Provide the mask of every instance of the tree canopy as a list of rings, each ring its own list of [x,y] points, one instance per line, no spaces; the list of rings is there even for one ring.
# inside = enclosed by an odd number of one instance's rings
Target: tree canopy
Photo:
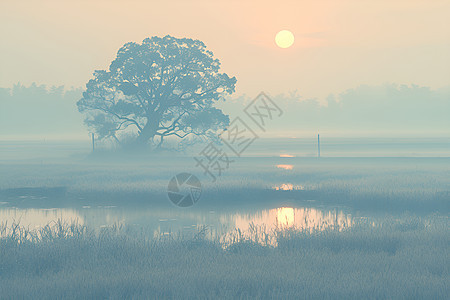
[[[150,142],[160,147],[166,137],[184,138],[189,135],[216,137],[217,130],[227,128],[230,118],[213,105],[219,100],[235,91],[236,78],[220,72],[220,63],[202,41],[185,38],[177,38],[169,36],[146,38],[141,44],[133,42],[127,43],[119,49],[116,59],[111,63],[108,70],[98,70],[94,72],[94,78],[88,82],[83,97],[77,102],[78,110],[86,115],[85,124],[101,138],[113,138],[117,141],[121,142],[121,135],[126,132],[134,134],[134,142],[138,145],[145,145]]]

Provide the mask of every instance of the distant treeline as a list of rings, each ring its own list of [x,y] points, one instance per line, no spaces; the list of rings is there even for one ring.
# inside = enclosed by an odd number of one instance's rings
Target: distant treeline
[[[54,86],[38,85],[34,83],[27,87],[19,83],[10,88],[0,88],[0,136],[28,136],[65,135],[82,134],[86,131],[83,125],[82,116],[77,110],[76,103],[82,96],[82,88],[73,88],[67,89],[62,86]]]
[[[384,135],[398,135],[405,132],[421,136],[446,136],[450,134],[450,87],[435,89],[413,85],[386,84],[378,86],[359,86],[336,95],[330,95],[325,101],[316,99],[304,99],[298,91],[271,96],[284,111],[283,116],[271,122],[267,130],[289,134],[317,130],[335,135],[362,135],[369,136],[373,133]],[[82,96],[83,88],[72,88],[68,89],[63,86],[50,86],[33,84],[26,86],[19,83],[10,88],[0,88],[0,136],[21,136],[74,135],[81,136],[88,133],[83,123],[83,116],[77,111],[76,103]],[[243,109],[254,97],[245,94],[231,99],[220,105],[231,118],[243,114]]]
[[[338,135],[347,135],[352,133],[356,136],[376,134],[387,135],[398,135],[405,132],[423,137],[428,135],[443,136],[450,136],[450,86],[434,90],[430,88],[413,85],[405,85],[388,84],[377,86],[359,86],[353,89],[349,89],[337,95],[329,95],[325,101],[316,99],[306,99],[301,96],[301,91],[288,94],[272,95],[272,99],[282,108],[284,114],[269,126],[271,130],[294,133],[308,130],[328,132]],[[236,115],[243,112],[240,103],[248,103],[254,98],[245,95],[223,104],[224,110]]]

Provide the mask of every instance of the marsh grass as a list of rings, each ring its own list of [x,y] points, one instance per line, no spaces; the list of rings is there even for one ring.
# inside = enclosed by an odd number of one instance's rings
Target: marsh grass
[[[400,211],[409,210],[448,213],[450,197],[449,158],[400,159],[375,159],[367,158],[361,159],[325,158],[320,160],[297,158],[288,159],[272,158],[244,158],[221,176],[214,185],[210,182],[210,178],[198,175],[201,171],[193,168],[193,158],[182,158],[172,159],[163,158],[129,165],[119,161],[104,164],[83,162],[73,163],[43,164],[18,163],[0,165],[0,202],[6,202],[10,205],[25,207],[54,207],[84,205],[167,205],[167,184],[171,177],[183,170],[197,174],[204,185],[202,199],[197,205],[211,207],[252,205],[289,199],[296,202],[313,200],[317,203],[328,205],[346,205],[356,209]],[[302,186],[304,190],[276,191],[272,189],[283,184],[297,186]],[[292,164],[293,170],[283,170],[275,167],[279,163]]]
[[[52,298],[138,299],[181,298],[187,299],[222,298],[229,299],[266,298],[325,299],[330,298],[353,299],[443,299],[448,297],[450,277],[449,194],[450,189],[448,159],[376,159],[347,160],[343,159],[306,160],[302,159],[282,160],[295,166],[292,171],[275,169],[278,158],[272,161],[248,159],[222,177],[217,185],[205,185],[204,194],[197,206],[228,207],[235,205],[262,206],[266,200],[280,203],[286,199],[292,201],[315,200],[315,204],[344,205],[359,209],[378,209],[384,212],[412,210],[413,214],[385,220],[379,225],[363,219],[346,228],[329,227],[306,229],[277,227],[273,230],[251,224],[248,231],[235,230],[224,236],[216,236],[209,227],[198,227],[195,233],[187,235],[178,232],[148,232],[120,224],[99,228],[91,228],[81,224],[56,221],[39,228],[25,227],[16,222],[0,224],[0,298],[27,298],[31,299]],[[125,208],[134,203],[141,205],[169,204],[166,198],[167,181],[181,169],[193,165],[191,159],[180,164],[161,160],[137,165],[119,164],[2,164],[0,170],[0,203],[14,207],[58,207],[82,205],[110,205],[116,202]],[[273,186],[287,183],[309,187],[298,191],[273,191]],[[426,218],[416,217],[414,213],[428,214],[432,211],[440,213]]]
[[[2,224],[0,232],[0,291],[2,298],[183,298],[224,298],[228,299],[251,298],[416,298],[445,298],[449,292],[450,266],[448,224],[448,218],[438,218],[428,221],[417,218],[411,221],[390,221],[380,227],[363,222],[345,230],[304,231],[293,228],[280,228],[269,233],[264,228],[250,227],[250,232],[234,231],[232,241],[208,238],[210,229],[202,226],[190,237],[177,234],[151,236],[119,224],[95,230],[79,224],[66,224],[60,221],[35,229],[24,228],[17,224]],[[276,239],[277,247],[271,244],[270,239]]]

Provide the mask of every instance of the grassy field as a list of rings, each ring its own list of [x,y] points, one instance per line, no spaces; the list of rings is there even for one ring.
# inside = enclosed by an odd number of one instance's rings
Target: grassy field
[[[256,243],[257,236],[242,238],[236,232],[236,242],[230,245],[206,238],[207,232],[203,229],[191,237],[168,236],[154,239],[119,226],[107,228],[97,231],[81,226],[55,223],[35,231],[29,231],[18,226],[4,224],[0,241],[0,293],[3,298],[94,298],[98,299],[151,298],[186,298],[190,299],[213,298],[237,299],[244,298],[280,298],[405,299],[419,298],[426,299],[445,299],[449,293],[450,267],[448,221],[445,217],[430,222],[417,219],[413,222],[393,222],[375,228],[367,224],[359,224],[350,231],[300,232],[294,229],[271,232],[277,240],[278,247]]]
[[[245,158],[238,161],[213,182],[196,167],[193,158],[149,159],[145,161],[99,162],[84,161],[73,163],[38,164],[22,163],[0,164],[0,201],[7,202],[11,205],[25,207],[34,205],[56,207],[81,205],[79,199],[87,199],[82,203],[106,205],[168,205],[166,190],[168,182],[172,176],[186,171],[198,176],[202,182],[203,194],[198,206],[208,207],[242,205],[253,205],[263,202],[278,202],[283,199],[290,199],[294,201],[315,200],[317,204],[346,205],[360,210],[401,211],[441,212],[448,213],[450,209],[450,158],[327,158],[321,159],[289,158]],[[292,186],[292,191],[275,191],[274,188],[284,185]],[[24,195],[34,197],[33,202],[17,198]],[[286,170],[278,166],[289,166],[293,168]]]
[[[81,210],[83,205],[117,205],[117,209],[165,208],[176,209],[168,200],[166,190],[169,179],[177,173],[187,171],[197,175],[202,182],[203,194],[199,202],[187,211],[194,213],[196,209],[242,211],[247,207],[255,209],[266,206],[279,207],[283,204],[346,207],[362,215],[369,214],[388,214],[392,216],[375,224],[358,217],[349,229],[336,230],[331,227],[324,230],[307,232],[292,228],[266,232],[257,228],[247,235],[235,230],[227,239],[212,235],[209,227],[189,236],[173,234],[157,236],[127,225],[101,228],[58,222],[39,228],[26,228],[0,220],[0,298],[94,298],[98,299],[149,298],[222,298],[229,299],[252,298],[271,298],[412,299],[444,299],[449,295],[450,250],[449,220],[450,196],[450,158],[320,158],[243,158],[213,183],[196,168],[191,158],[150,159],[146,161],[90,161],[47,163],[14,162],[0,164],[0,207],[41,208],[67,207]]]

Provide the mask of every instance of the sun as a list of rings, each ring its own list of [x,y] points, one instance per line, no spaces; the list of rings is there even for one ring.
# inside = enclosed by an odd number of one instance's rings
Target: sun
[[[293,45],[294,41],[294,35],[288,30],[281,30],[276,34],[275,41],[277,45],[281,48],[288,48]]]

